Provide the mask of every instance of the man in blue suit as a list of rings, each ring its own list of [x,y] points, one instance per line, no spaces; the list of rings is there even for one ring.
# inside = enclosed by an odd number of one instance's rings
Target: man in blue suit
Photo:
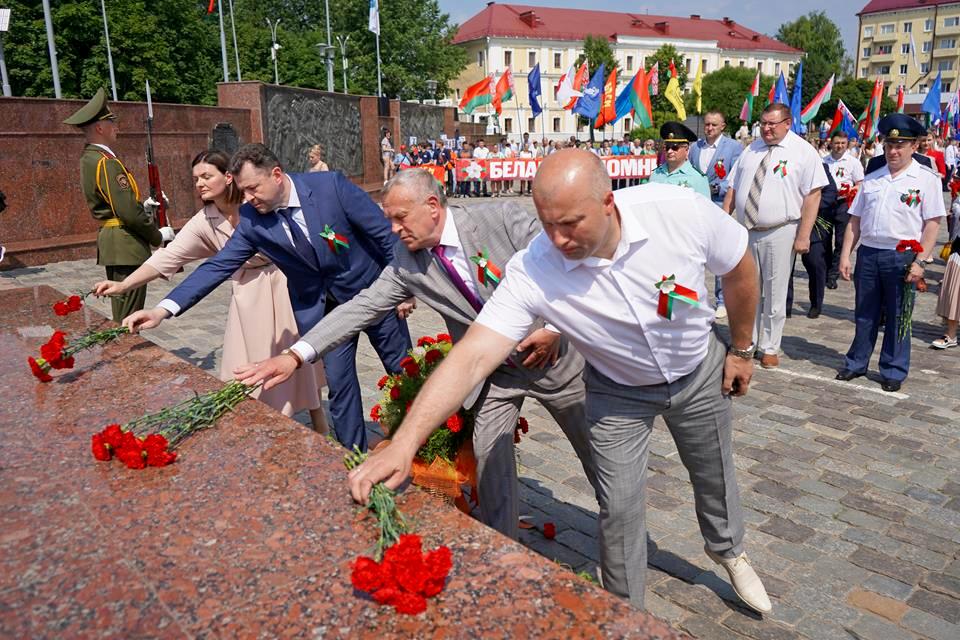
[[[718,111],[708,111],[704,117],[704,127],[705,137],[691,146],[689,153],[689,162],[707,176],[710,187],[711,198],[714,203],[721,207],[728,188],[727,176],[743,150],[743,146],[738,142],[724,135],[725,121],[723,114]],[[727,315],[724,303],[721,278],[715,277],[716,317],[723,318]]]
[[[257,252],[269,258],[287,277],[290,299],[300,335],[306,334],[326,314],[375,282],[383,269],[392,259],[397,238],[379,207],[366,194],[337,171],[286,175],[275,155],[263,144],[249,144],[240,149],[231,160],[231,174],[247,200],[240,210],[240,222],[222,251],[202,264],[153,309],[136,312],[122,322],[133,331],[156,327],[166,318],[182,314],[227,279]],[[355,360],[357,343],[357,336],[323,356],[328,382],[330,411],[337,439],[349,449],[355,445],[364,451],[367,445],[362,404]],[[394,314],[390,314],[365,330],[387,371],[396,373],[411,344],[406,324]],[[289,349],[283,353],[303,364],[304,355]]]

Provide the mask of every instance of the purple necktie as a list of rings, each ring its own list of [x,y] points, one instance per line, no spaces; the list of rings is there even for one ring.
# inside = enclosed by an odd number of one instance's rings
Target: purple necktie
[[[453,264],[445,255],[445,250],[442,245],[438,245],[431,250],[438,260],[457,289],[471,305],[478,314],[482,308],[483,303],[464,281],[457,271]]]

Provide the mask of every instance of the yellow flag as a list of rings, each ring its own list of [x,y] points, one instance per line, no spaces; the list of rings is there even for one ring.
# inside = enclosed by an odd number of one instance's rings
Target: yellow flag
[[[685,109],[683,103],[683,97],[680,91],[677,73],[673,62],[671,59],[670,66],[671,77],[663,94],[675,109],[680,122],[684,121],[686,117]]]
[[[702,72],[703,66],[701,60],[698,60],[698,66],[697,71],[693,85],[693,91],[696,96],[696,111],[698,114],[702,113]]]

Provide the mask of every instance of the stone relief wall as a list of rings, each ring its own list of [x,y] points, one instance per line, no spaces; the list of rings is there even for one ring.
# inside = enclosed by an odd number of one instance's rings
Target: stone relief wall
[[[394,143],[395,148],[400,144],[407,144],[411,136],[416,136],[418,143],[429,140],[439,140],[441,135],[444,131],[444,107],[406,102],[400,102],[400,140]]]
[[[263,116],[266,143],[277,155],[288,172],[304,172],[308,167],[307,153],[314,144],[322,144],[325,150],[324,158],[331,170],[338,170],[349,176],[363,175],[363,151],[361,139],[360,102],[358,97],[333,94],[314,90],[269,86],[265,88]]]

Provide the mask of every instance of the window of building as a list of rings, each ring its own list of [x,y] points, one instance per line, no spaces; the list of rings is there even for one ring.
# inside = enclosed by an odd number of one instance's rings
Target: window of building
[[[889,45],[878,45],[876,48],[876,55],[887,55],[892,53],[892,49],[893,45],[887,44]]]
[[[928,84],[920,84],[918,90],[919,94],[923,94],[927,93],[928,88]]]
[[[761,61],[762,62],[757,62],[757,71],[762,73],[763,69],[763,62]]]
[[[777,76],[781,73],[781,64],[782,63],[779,62],[775,63],[774,75]]]
[[[512,67],[512,51],[504,51],[503,56],[504,63],[504,67]]]
[[[724,60],[724,67],[729,67],[731,66],[731,62],[729,59],[725,59],[727,60]]]
[[[960,26],[960,17],[955,16],[953,17],[948,17],[944,19],[944,27],[953,27]]]
[[[531,117],[529,118],[528,119],[528,130],[531,134],[535,132],[536,124],[536,118]]]
[[[871,56],[872,48],[873,47],[864,47],[862,50],[862,58],[868,58]]]
[[[938,62],[938,71],[946,71],[954,69],[954,60],[943,60]]]
[[[922,52],[924,53],[928,53],[931,51],[932,47],[932,41],[925,41],[922,45]]]
[[[528,69],[532,69],[536,66],[537,62],[537,57],[535,51],[529,51],[528,54]]]
[[[906,33],[911,33],[912,31],[912,22],[905,22],[903,25],[903,32]]]
[[[901,54],[905,55],[910,53],[910,44],[908,43],[906,44],[902,44],[901,47]]]
[[[890,65],[881,65],[878,69],[878,73],[881,75],[889,75],[890,71]]]
[[[560,131],[561,123],[561,119],[558,117],[554,117],[552,120],[552,129],[554,133],[559,133]]]
[[[944,82],[943,85],[943,91],[947,93],[951,92],[951,82]]]
[[[956,48],[956,38],[942,38],[938,44],[938,48],[943,49],[951,49]]]
[[[706,59],[702,59],[704,60],[701,60],[701,68],[704,74],[706,74],[707,73],[708,63]]]
[[[482,51],[478,51],[477,56],[477,65],[481,67],[485,67],[485,52],[481,50]]]
[[[931,32],[933,28],[934,19],[930,18],[929,18],[924,21],[924,32]]]
[[[905,64],[901,64],[900,67],[899,72],[901,76],[906,76],[908,71],[908,66]]]
[[[895,33],[896,29],[896,25],[891,23],[892,24],[887,24],[881,25],[880,30],[880,34],[890,34]]]
[[[744,68],[745,66],[745,60],[740,60],[739,63],[739,67]]]
[[[627,57],[626,55],[626,70],[628,71],[632,71],[633,69],[634,58],[632,55],[628,55]]]
[[[871,24],[871,26],[868,26],[864,27],[863,34],[864,38],[869,38],[873,37],[874,32],[874,28]]]
[[[865,78],[868,76],[869,68],[864,66],[861,70],[861,78]]]
[[[512,118],[505,118],[503,121],[503,133],[512,133]]]
[[[623,119],[624,125],[624,130],[629,132],[632,128],[632,123],[630,118],[628,117],[627,117]]]
[[[686,58],[685,63],[685,67],[688,74],[691,73],[691,68],[692,62],[690,58]]]
[[[922,74],[925,74],[930,72],[931,67],[929,62],[923,62],[925,63],[921,63],[921,69],[920,69]]]
[[[562,65],[562,54],[559,52],[553,52],[553,65],[554,69],[560,69]]]

